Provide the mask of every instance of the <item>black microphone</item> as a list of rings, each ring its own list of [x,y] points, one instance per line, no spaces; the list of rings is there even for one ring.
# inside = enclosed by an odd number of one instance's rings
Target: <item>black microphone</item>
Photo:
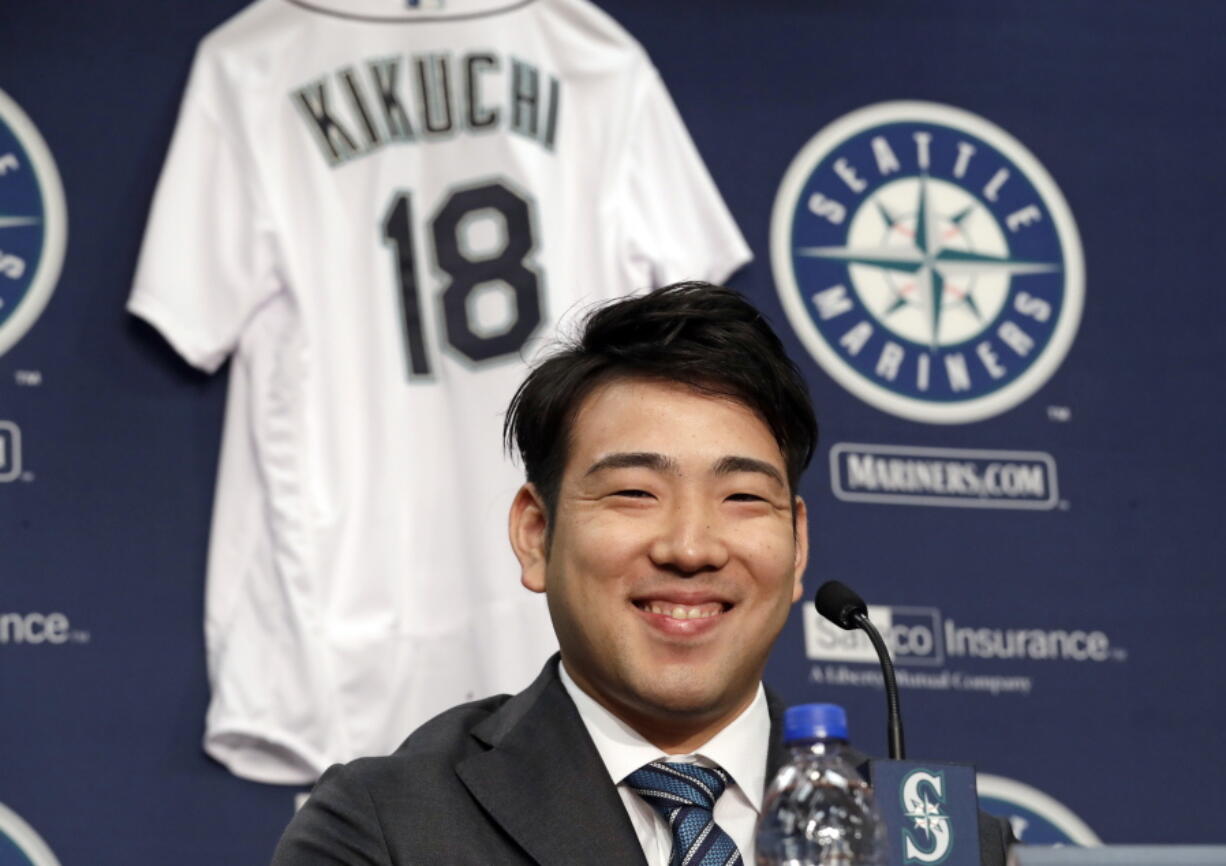
[[[888,743],[890,759],[903,761],[905,752],[898,691],[893,664],[884,641],[877,629],[868,618],[867,605],[855,591],[839,581],[828,581],[818,588],[814,601],[817,612],[826,619],[846,630],[861,629],[866,632],[878,656],[884,679],[888,719]]]

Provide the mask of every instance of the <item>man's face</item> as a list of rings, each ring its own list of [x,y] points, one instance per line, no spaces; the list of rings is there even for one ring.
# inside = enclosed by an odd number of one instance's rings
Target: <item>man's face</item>
[[[681,385],[625,378],[599,387],[583,401],[574,420],[567,463],[561,480],[550,543],[546,546],[544,506],[530,485],[521,490],[511,514],[512,540],[523,566],[525,586],[545,593],[568,673],[593,697],[636,728],[720,728],[752,701],[771,646],[785,622],[790,604],[799,598],[808,545],[804,503],[789,493],[783,456],[769,428],[750,408],[729,399],[707,396]]]

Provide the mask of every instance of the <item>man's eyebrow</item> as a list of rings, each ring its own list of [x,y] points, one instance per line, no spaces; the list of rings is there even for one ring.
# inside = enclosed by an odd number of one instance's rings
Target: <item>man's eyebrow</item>
[[[591,465],[584,475],[590,475],[604,470],[630,468],[644,468],[660,472],[676,473],[680,471],[676,461],[670,457],[655,452],[619,452],[606,455]]]
[[[772,465],[765,461],[754,458],[742,456],[725,456],[716,463],[713,470],[716,475],[724,475],[743,472],[759,473],[766,475],[782,487],[788,487],[781,473]]]

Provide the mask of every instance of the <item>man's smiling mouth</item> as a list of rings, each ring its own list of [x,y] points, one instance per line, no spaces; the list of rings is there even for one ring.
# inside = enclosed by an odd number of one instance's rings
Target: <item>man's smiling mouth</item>
[[[722,602],[710,602],[699,604],[679,604],[674,602],[659,600],[634,601],[635,606],[644,611],[678,620],[703,619],[709,618],[725,612],[730,609],[732,605]]]

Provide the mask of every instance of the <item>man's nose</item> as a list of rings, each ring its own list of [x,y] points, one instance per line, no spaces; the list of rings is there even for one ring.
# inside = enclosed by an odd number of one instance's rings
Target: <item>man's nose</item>
[[[651,546],[649,554],[655,565],[685,574],[695,574],[719,569],[726,564],[729,554],[716,507],[689,498],[678,500],[669,510]]]

